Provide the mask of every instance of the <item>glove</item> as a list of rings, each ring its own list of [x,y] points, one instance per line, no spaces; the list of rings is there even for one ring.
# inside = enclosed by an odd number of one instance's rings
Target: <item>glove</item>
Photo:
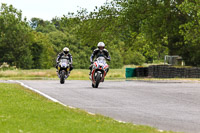
[[[110,61],[110,58],[109,57],[105,57],[106,60]]]
[[[93,63],[95,62],[91,62],[91,66]]]
[[[104,55],[103,57],[107,60],[108,60],[108,57]]]

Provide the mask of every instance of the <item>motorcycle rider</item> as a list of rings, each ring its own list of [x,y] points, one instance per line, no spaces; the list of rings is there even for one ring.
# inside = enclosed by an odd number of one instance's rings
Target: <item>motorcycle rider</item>
[[[90,64],[90,68],[89,66],[90,71],[89,75],[91,75],[92,71],[92,66],[94,58],[96,57],[96,59],[99,57],[103,56],[106,60],[110,61],[110,57],[109,53],[107,49],[105,49],[105,44],[103,42],[99,42],[97,45],[98,48],[94,50],[90,58],[91,66]],[[109,67],[107,71],[108,73],[109,69]]]
[[[58,68],[59,60],[63,57],[67,58],[68,59],[70,64],[69,65],[70,68],[69,75],[72,69],[73,70],[72,62],[73,64],[72,60],[72,56],[69,52],[69,48],[68,47],[64,47],[62,52],[58,54],[58,56],[56,60],[56,69],[59,69]],[[58,71],[59,70],[57,70],[57,71]]]

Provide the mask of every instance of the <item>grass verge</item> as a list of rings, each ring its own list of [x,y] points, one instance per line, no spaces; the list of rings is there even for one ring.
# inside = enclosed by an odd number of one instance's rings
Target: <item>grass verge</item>
[[[58,79],[56,71],[56,69],[54,68],[50,69],[39,69],[23,70],[17,69],[19,70],[10,70],[0,71],[0,79],[15,79],[19,80],[28,79]],[[69,78],[67,79],[72,80],[89,80],[89,69],[74,69],[71,73]],[[107,75],[106,78],[109,79],[125,79],[125,69],[111,69]]]
[[[23,70],[17,69],[19,70],[10,70],[0,71],[0,80],[37,80],[54,79],[59,80],[57,76],[56,69],[54,68],[50,69],[39,69]],[[200,78],[161,78],[163,79],[157,78],[138,77],[128,78],[126,79],[125,76],[125,71],[126,67],[137,67],[135,66],[126,66],[121,69],[110,69],[106,77],[106,80],[145,80],[145,81],[152,80],[172,80],[189,81],[195,81],[200,82]],[[74,69],[71,73],[69,78],[67,79],[70,80],[89,80],[89,70],[87,69]]]
[[[136,125],[129,123],[121,123],[114,120],[110,118],[99,115],[92,116],[85,112],[78,109],[72,109],[53,102],[29,90],[28,90],[17,84],[0,83],[0,132],[19,133],[50,133],[48,132],[55,133],[160,133],[157,129],[146,126]],[[169,132],[163,132],[166,133],[171,133]]]

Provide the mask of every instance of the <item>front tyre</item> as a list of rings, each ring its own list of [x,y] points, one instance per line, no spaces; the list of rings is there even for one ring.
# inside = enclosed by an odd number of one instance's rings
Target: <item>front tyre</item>
[[[95,88],[95,86],[92,82],[92,87]]]
[[[98,72],[97,71],[96,82],[95,88],[98,88],[101,78],[101,74]]]
[[[60,78],[60,83],[63,84],[65,83],[65,71],[61,71]]]

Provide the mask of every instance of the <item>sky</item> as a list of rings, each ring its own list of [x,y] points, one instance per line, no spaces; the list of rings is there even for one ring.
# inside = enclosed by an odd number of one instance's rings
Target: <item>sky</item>
[[[22,12],[23,17],[25,17],[29,20],[34,17],[41,18],[44,20],[50,20],[56,16],[59,17],[61,17],[68,14],[68,12],[72,12],[76,13],[80,8],[86,8],[89,12],[94,10],[96,5],[97,6],[99,7],[102,5],[107,1],[111,1],[109,0],[0,0],[0,3],[5,3],[9,5],[11,4],[16,8],[19,10],[23,11]]]

